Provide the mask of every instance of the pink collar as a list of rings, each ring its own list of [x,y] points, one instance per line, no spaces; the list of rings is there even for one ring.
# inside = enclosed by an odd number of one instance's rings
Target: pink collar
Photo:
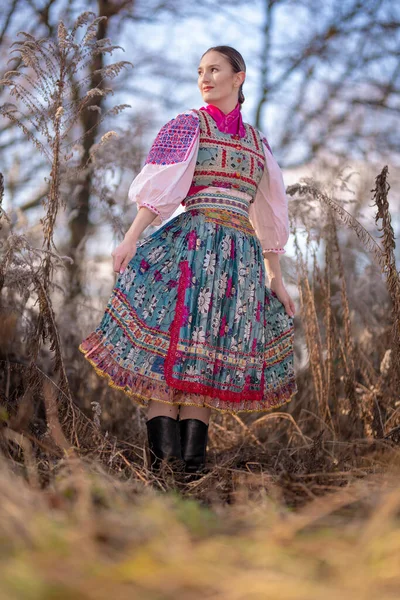
[[[239,102],[238,102],[235,108],[230,113],[226,114],[216,106],[209,104],[205,107],[201,107],[200,110],[206,111],[215,121],[219,130],[224,133],[228,133],[238,135],[245,138],[246,132],[242,119]]]

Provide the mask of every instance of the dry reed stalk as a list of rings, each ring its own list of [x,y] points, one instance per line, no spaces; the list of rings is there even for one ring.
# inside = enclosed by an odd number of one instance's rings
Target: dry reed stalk
[[[285,419],[289,421],[293,424],[294,428],[306,445],[308,445],[310,439],[305,436],[298,425],[294,419],[291,414],[286,413],[278,412],[276,413],[268,414],[261,417],[255,421],[250,425],[250,430],[259,427],[259,425],[266,422],[266,421],[278,419]]]
[[[4,176],[0,171],[0,231],[3,225],[3,219],[9,224],[9,219],[2,206],[3,201],[4,197]],[[8,260],[6,255],[4,255],[1,261],[0,266],[0,293],[3,288],[4,284],[5,277],[5,273],[7,269],[7,260]]]
[[[60,373],[61,384],[61,388],[65,395],[68,399],[70,404],[72,404],[72,397],[66,373],[64,361],[62,355],[61,342],[56,321],[55,315],[49,293],[49,291],[38,278],[34,278],[35,288],[38,296],[40,311],[37,326],[37,335],[42,335],[50,340],[50,349],[54,354],[54,364],[53,368],[55,373]],[[33,355],[36,363],[37,356]],[[34,348],[38,350],[38,345]]]
[[[43,383],[43,395],[46,412],[46,421],[47,421],[50,434],[57,445],[68,456],[75,456],[75,451],[64,435],[58,417],[58,398],[55,392],[55,384],[44,378]]]
[[[331,237],[336,255],[336,261],[338,274],[340,283],[343,318],[344,344],[341,346],[345,348],[342,355],[345,372],[345,393],[350,405],[350,418],[352,422],[352,436],[355,432],[358,437],[362,437],[364,430],[361,417],[361,412],[357,400],[355,388],[356,384],[354,349],[353,339],[351,330],[350,311],[346,285],[343,263],[339,244],[336,224],[332,216],[330,222],[332,237]]]
[[[392,315],[393,321],[391,333],[391,352],[389,374],[391,386],[399,398],[398,392],[400,385],[400,275],[397,269],[394,251],[396,246],[394,232],[391,223],[391,214],[389,209],[388,194],[390,186],[387,180],[388,172],[388,167],[385,166],[375,180],[375,184],[373,200],[377,208],[375,219],[376,225],[381,220],[381,227],[377,229],[382,232],[381,238],[384,251],[383,254],[383,271],[386,278],[388,291],[392,301]]]
[[[324,319],[326,346],[326,359],[327,363],[326,374],[326,383],[327,407],[329,411],[330,420],[332,431],[334,428],[331,406],[337,415],[337,405],[338,397],[336,385],[336,380],[334,362],[336,354],[335,351],[335,322],[331,302],[331,288],[332,266],[332,255],[329,237],[325,247],[325,268],[324,277],[320,277],[320,283],[321,289],[325,303]]]
[[[319,327],[315,308],[314,297],[309,285],[307,269],[299,247],[297,236],[295,234],[295,239],[296,263],[298,275],[298,284],[301,312],[309,355],[311,372],[314,384],[314,389],[321,416],[324,412],[323,407],[324,376],[322,368],[323,363],[320,338],[319,333]]]
[[[327,284],[320,274],[315,252],[313,254],[313,267],[312,271],[313,289],[315,290],[318,284],[322,299],[323,321],[325,328],[325,344],[326,348],[324,352],[321,331],[319,331],[319,339],[321,347],[321,355],[326,357],[323,361],[323,380],[322,405],[323,407],[321,415],[324,423],[333,428],[332,413],[330,407],[330,388],[332,379],[331,375],[332,366],[329,336],[331,316],[330,280]],[[329,242],[325,245],[329,247]]]
[[[27,480],[33,489],[39,489],[40,487],[36,460],[35,460],[32,443],[22,434],[15,431],[8,427],[2,427],[0,433],[0,435],[9,442],[12,442],[18,445],[23,451],[23,459],[26,469]]]
[[[233,414],[232,417],[236,422],[238,422],[243,431],[248,435],[250,439],[252,439],[254,443],[258,446],[263,447],[263,445],[257,437],[252,433],[251,428],[248,427],[242,420],[238,415]]]
[[[59,463],[59,467],[63,464],[69,470],[71,474],[68,480],[75,491],[76,496],[75,503],[76,514],[86,535],[91,539],[91,533],[95,525],[91,517],[92,509],[91,486],[89,477],[84,465],[76,452],[77,448],[72,447],[63,432],[58,415],[58,395],[55,390],[57,386],[46,378],[43,381],[43,396],[46,409],[46,416],[50,434],[58,447],[64,452],[65,456]],[[74,427],[73,432],[78,443],[77,433]]]

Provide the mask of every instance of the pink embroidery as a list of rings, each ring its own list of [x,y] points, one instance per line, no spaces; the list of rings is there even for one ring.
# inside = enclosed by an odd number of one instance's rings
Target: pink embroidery
[[[196,245],[197,235],[195,230],[191,230],[188,236],[188,250],[194,250],[196,249]]]
[[[248,374],[245,379],[245,383],[244,390],[245,391],[247,392],[251,384],[251,376]]]
[[[286,253],[285,249],[283,248],[271,248],[263,250],[263,253],[269,252],[278,253]]]
[[[221,321],[220,325],[219,334],[220,336],[224,336],[225,334],[225,332],[227,320],[226,316],[224,316]]]
[[[261,308],[262,306],[260,301],[259,300],[257,305],[256,320],[259,321],[260,321]]]
[[[266,137],[265,136],[261,134],[261,137],[262,141],[268,149],[273,156],[273,154],[271,148],[268,142]]]
[[[233,259],[235,258],[235,243],[234,238],[231,238],[231,247],[230,258]]]
[[[187,324],[189,319],[190,313],[189,307],[185,305],[183,308],[182,313],[182,324],[185,325]]]
[[[231,276],[228,280],[227,284],[226,297],[228,297],[228,299],[231,295],[232,285],[232,278]]]
[[[179,337],[179,332],[184,320],[185,312],[184,302],[186,290],[189,285],[190,270],[188,261],[182,261],[179,266],[181,271],[181,275],[179,281],[175,316],[170,327],[171,336],[168,350],[164,365],[165,380],[169,386],[174,382],[172,370],[178,355],[177,348]]]
[[[217,359],[216,358],[213,369],[213,374],[215,375],[219,373],[220,369],[220,361]]]
[[[140,205],[141,208],[143,206],[148,208],[153,212],[160,216],[161,213],[160,212],[158,209],[146,202],[141,202]]]
[[[144,164],[151,164],[168,165],[183,162],[186,160],[195,141],[198,127],[198,117],[191,114],[180,114],[162,127],[153,143],[146,160]]]

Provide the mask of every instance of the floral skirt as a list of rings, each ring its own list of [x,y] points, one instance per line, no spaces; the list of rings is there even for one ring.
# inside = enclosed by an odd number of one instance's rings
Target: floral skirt
[[[100,324],[78,347],[99,374],[106,377],[111,386],[122,390],[136,402],[146,407],[151,399],[172,404],[214,408],[221,412],[233,413],[270,410],[290,401],[297,389],[293,365],[293,319],[287,315],[283,305],[266,285],[266,274],[261,245],[247,216],[222,208],[204,207],[187,210],[174,218],[137,244],[137,252],[117,281]]]

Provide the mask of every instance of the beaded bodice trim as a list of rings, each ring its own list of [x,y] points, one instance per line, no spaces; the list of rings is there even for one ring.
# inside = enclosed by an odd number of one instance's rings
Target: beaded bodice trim
[[[194,186],[216,187],[236,190],[249,194],[253,203],[256,194],[257,188],[266,167],[261,134],[254,128],[245,122],[246,135],[242,137],[222,132],[218,128],[216,122],[207,112],[194,109],[199,118],[200,130],[199,149],[192,184]]]

